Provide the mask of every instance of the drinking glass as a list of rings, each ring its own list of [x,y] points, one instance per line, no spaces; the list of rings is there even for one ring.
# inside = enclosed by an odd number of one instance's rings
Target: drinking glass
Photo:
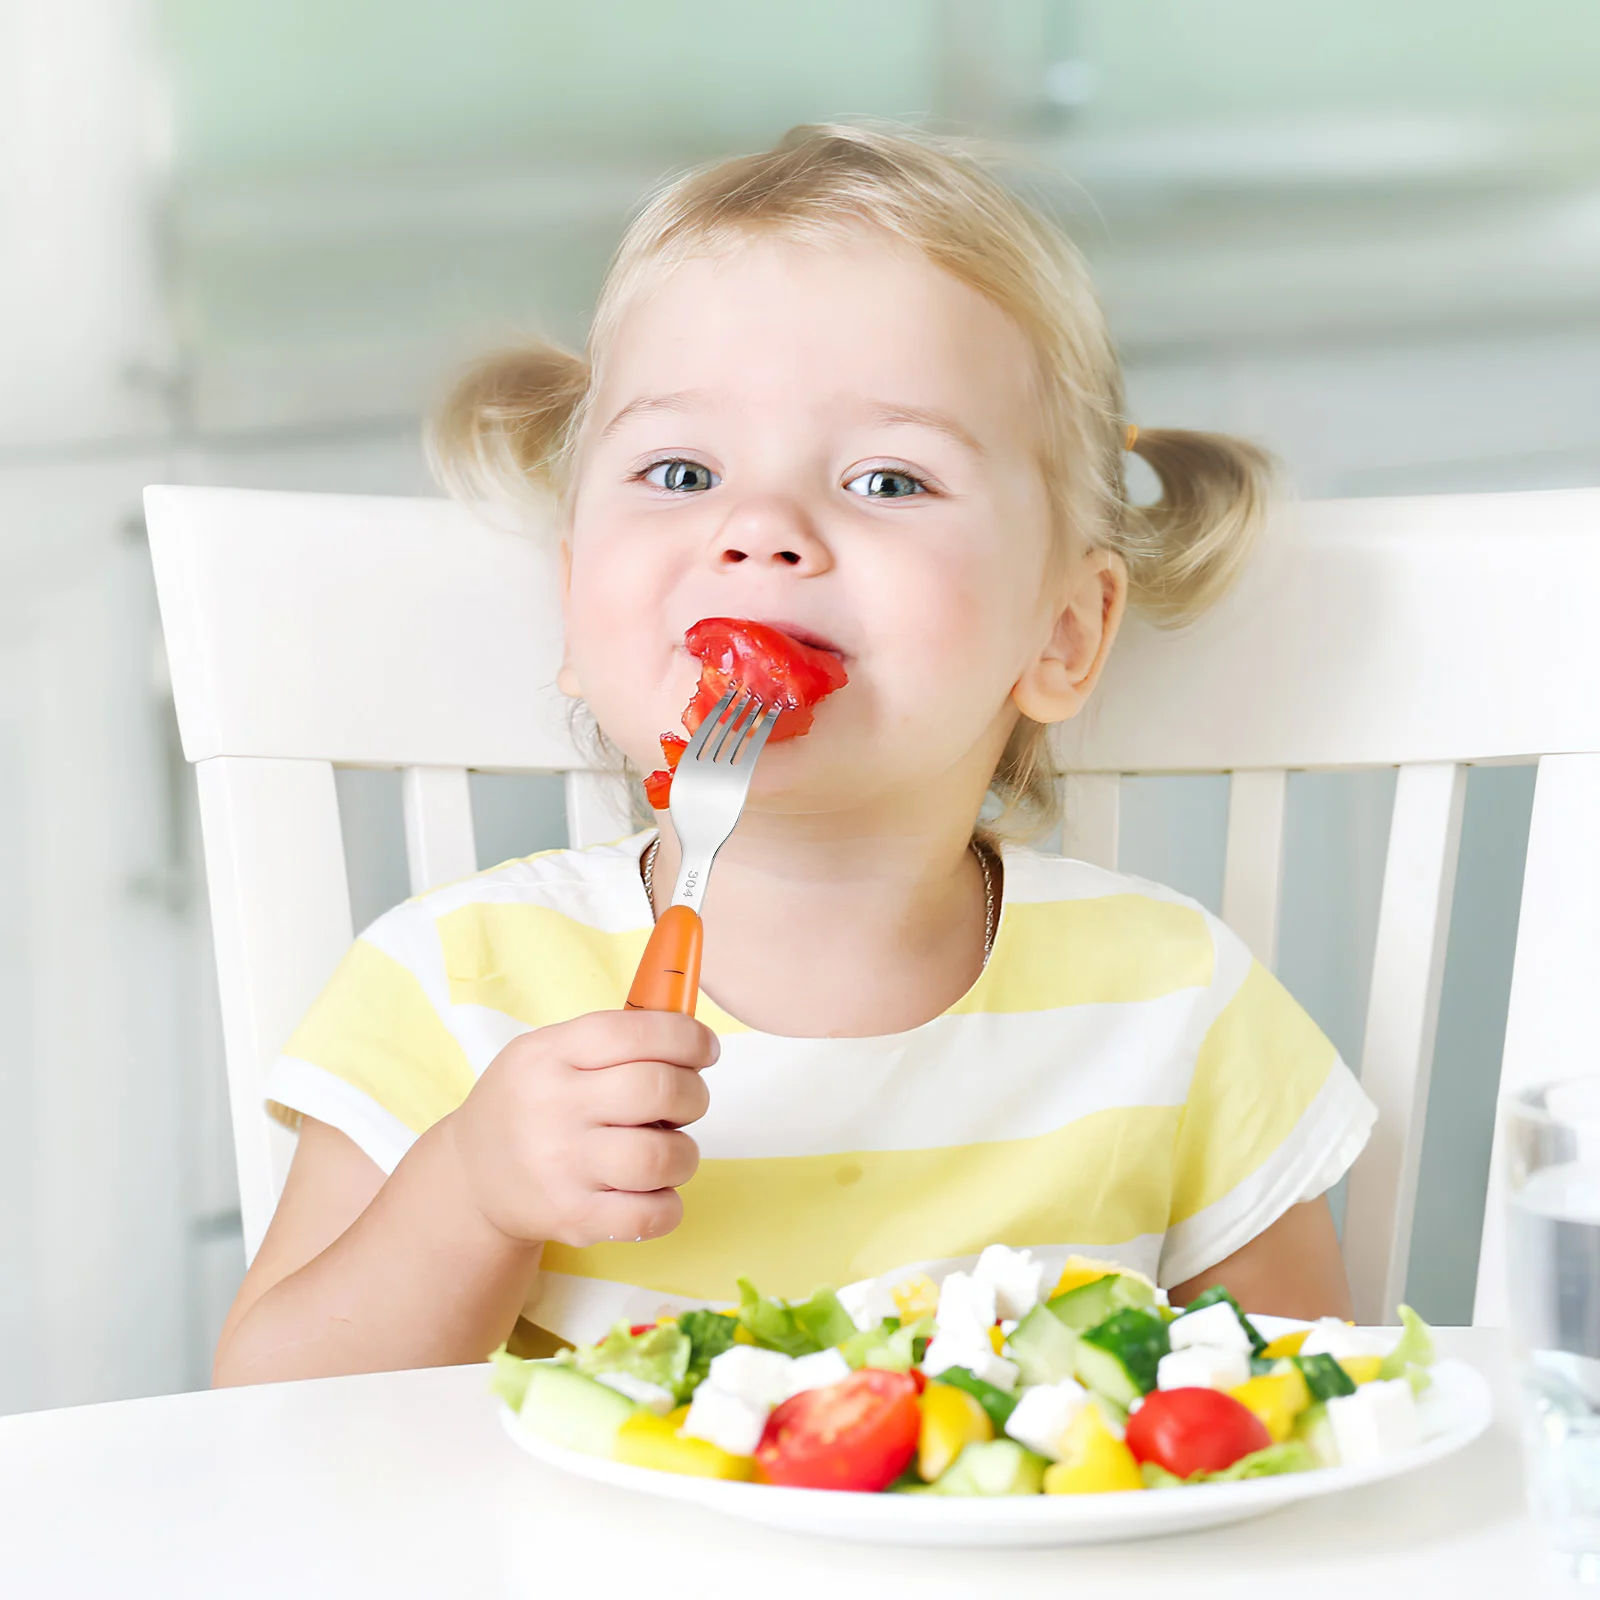
[[[1585,1583],[1600,1583],[1600,1075],[1558,1081],[1518,1093],[1504,1109],[1508,1191],[1508,1262],[1511,1330],[1523,1393],[1523,1430],[1531,1506],[1564,1566]]]

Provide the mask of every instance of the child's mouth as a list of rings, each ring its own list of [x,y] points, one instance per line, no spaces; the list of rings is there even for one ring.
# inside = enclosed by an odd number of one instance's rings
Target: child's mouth
[[[842,661],[846,653],[830,639],[810,629],[787,620],[764,618],[758,620],[805,646],[831,654]]]

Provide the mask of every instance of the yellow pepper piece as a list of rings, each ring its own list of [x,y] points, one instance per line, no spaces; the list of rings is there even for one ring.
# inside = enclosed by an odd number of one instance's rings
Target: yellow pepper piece
[[[1283,1359],[1298,1355],[1311,1330],[1303,1329],[1282,1335],[1268,1343],[1261,1352],[1262,1359]]]
[[[989,1337],[994,1353],[1000,1356],[1003,1352],[1004,1336],[1000,1327],[996,1324],[989,1329]]]
[[[938,1287],[931,1278],[923,1273],[893,1286],[891,1292],[902,1322],[911,1322],[936,1313],[938,1305],[939,1293]]]
[[[1290,1436],[1296,1418],[1311,1405],[1311,1395],[1305,1380],[1298,1368],[1291,1367],[1284,1371],[1255,1377],[1228,1392],[1260,1419],[1274,1442],[1282,1442]]]
[[[993,1427],[988,1415],[972,1395],[951,1385],[931,1382],[918,1398],[921,1421],[917,1452],[918,1473],[925,1481],[931,1482],[940,1477],[969,1442],[986,1442],[993,1438]]]
[[[625,1464],[662,1471],[707,1478],[747,1481],[754,1477],[756,1464],[753,1458],[732,1455],[706,1440],[682,1437],[674,1420],[641,1410],[628,1417],[618,1430],[613,1451],[614,1459]]]
[[[742,1323],[735,1330],[733,1338],[734,1344],[755,1345],[757,1340]]]
[[[1377,1378],[1383,1359],[1380,1355],[1365,1355],[1341,1358],[1338,1363],[1353,1383],[1359,1386],[1373,1381]]]
[[[1137,1461],[1125,1443],[1109,1430],[1096,1404],[1084,1403],[1070,1422],[1062,1442],[1062,1458],[1045,1469],[1043,1491],[1047,1494],[1103,1493],[1145,1488]]]

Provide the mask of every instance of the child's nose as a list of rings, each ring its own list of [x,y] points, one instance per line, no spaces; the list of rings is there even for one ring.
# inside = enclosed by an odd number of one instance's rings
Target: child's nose
[[[719,528],[713,548],[714,564],[724,568],[752,562],[761,567],[788,567],[798,576],[816,575],[833,565],[828,547],[803,509],[789,501],[766,497],[746,500],[727,515]]]

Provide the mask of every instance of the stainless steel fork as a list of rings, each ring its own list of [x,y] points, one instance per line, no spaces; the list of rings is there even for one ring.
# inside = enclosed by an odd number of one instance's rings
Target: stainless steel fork
[[[672,901],[655,925],[628,996],[627,1009],[668,1010],[693,1015],[698,994],[703,928],[699,912],[715,856],[738,823],[757,761],[781,712],[778,706],[765,707],[754,695],[736,687],[725,695],[695,733],[679,761],[671,786],[670,815],[683,853]]]

